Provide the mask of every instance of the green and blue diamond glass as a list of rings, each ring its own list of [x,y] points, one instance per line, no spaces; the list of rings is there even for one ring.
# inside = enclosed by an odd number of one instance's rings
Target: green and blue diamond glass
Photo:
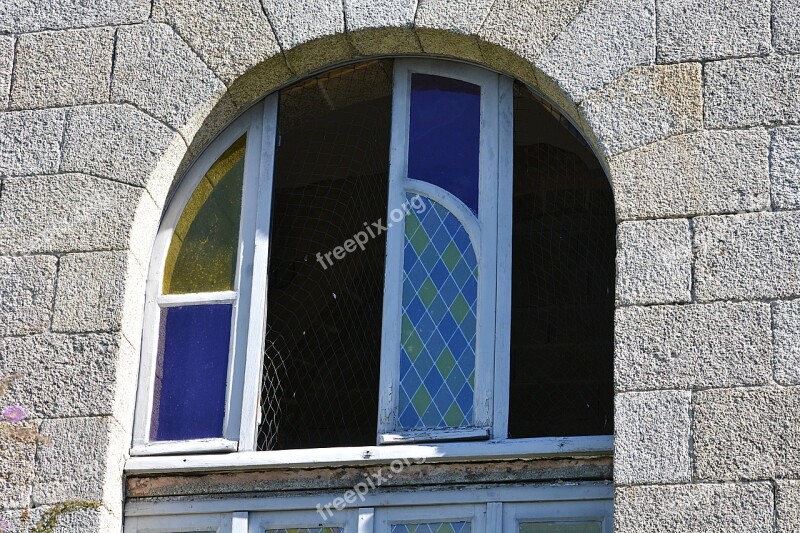
[[[474,385],[476,350],[476,325],[478,278],[477,259],[468,233],[456,216],[437,202],[422,196],[412,201],[415,195],[408,193],[409,204],[421,207],[409,211],[405,221],[402,304],[401,350],[400,360],[399,427],[403,429],[446,428],[466,427],[473,424]]]
[[[392,524],[392,533],[470,533],[471,529],[470,522],[437,522],[414,524]]]

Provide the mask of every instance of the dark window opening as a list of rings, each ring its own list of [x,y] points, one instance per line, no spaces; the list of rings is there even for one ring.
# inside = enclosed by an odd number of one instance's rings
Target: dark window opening
[[[613,434],[613,328],[615,261],[615,222],[612,192],[605,174],[594,156],[565,119],[520,84],[516,84],[514,104],[514,154],[511,361],[509,436],[513,438],[556,436],[602,435]]]
[[[323,256],[364,229],[363,225],[386,217],[390,138],[392,61],[373,61],[343,68],[297,84],[281,93],[279,108],[279,144],[276,156],[271,232],[266,335],[258,448],[262,450],[373,445],[376,439],[386,236],[369,240],[364,250],[357,250],[323,268],[316,254]]]

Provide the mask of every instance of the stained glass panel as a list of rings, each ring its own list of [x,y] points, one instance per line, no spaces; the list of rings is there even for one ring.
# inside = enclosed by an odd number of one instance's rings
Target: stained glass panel
[[[176,226],[166,257],[163,286],[163,294],[171,294],[233,290],[238,246],[246,136],[243,136],[232,145],[212,166],[195,189]]]
[[[408,168],[408,177],[433,184],[453,194],[475,213],[478,212],[479,146],[480,132],[480,87],[470,83],[445,77],[422,74],[412,74],[411,87]]]
[[[587,522],[553,522],[521,523],[519,529],[519,533],[602,533],[602,523],[594,521]]]
[[[228,304],[210,304],[162,308],[161,315],[150,439],[158,441],[221,437],[224,417],[232,306]]]
[[[469,235],[458,219],[440,204],[421,196],[414,204],[408,194],[409,204],[422,206],[417,210],[411,210],[405,220],[405,231],[400,370],[399,426],[404,429],[463,427],[472,425],[473,413],[478,271],[476,258]]]
[[[392,533],[470,533],[472,525],[468,522],[435,522],[415,524],[392,524]]]

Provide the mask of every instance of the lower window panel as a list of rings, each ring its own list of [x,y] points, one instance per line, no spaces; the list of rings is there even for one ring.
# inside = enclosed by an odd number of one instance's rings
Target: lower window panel
[[[139,510],[129,508],[124,533],[178,533],[202,531],[221,533],[611,533],[613,504],[610,485],[538,487],[532,492],[524,487],[507,487],[491,489],[463,489],[459,491],[447,491],[380,494],[348,497],[347,492],[314,497],[260,499],[256,502],[239,499],[229,502],[209,501],[206,509],[202,501],[165,503],[162,509],[170,514],[139,516]],[[294,510],[256,510],[249,512],[240,511],[212,514],[191,514],[219,506],[235,508],[271,507],[279,505],[298,508]],[[526,497],[551,496],[551,500],[521,501]],[[341,507],[345,497],[352,500],[354,507]],[[187,505],[186,514],[179,514],[181,505]],[[149,505],[147,511],[158,510],[159,506]],[[129,516],[132,510],[137,516]]]

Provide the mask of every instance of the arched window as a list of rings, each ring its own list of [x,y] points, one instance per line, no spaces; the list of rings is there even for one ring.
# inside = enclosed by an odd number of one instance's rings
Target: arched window
[[[195,162],[174,192],[157,237],[149,276],[133,456],[231,452],[216,461],[247,451],[267,452],[275,463],[303,464],[295,450],[314,449],[319,461],[357,461],[372,457],[514,457],[540,453],[611,451],[613,314],[615,224],[610,187],[600,166],[576,130],[553,108],[511,78],[478,67],[444,61],[399,59],[369,61],[343,67],[298,83],[266,98],[228,127]],[[443,517],[431,515],[428,530],[437,531]],[[448,525],[469,528],[469,519]]]

